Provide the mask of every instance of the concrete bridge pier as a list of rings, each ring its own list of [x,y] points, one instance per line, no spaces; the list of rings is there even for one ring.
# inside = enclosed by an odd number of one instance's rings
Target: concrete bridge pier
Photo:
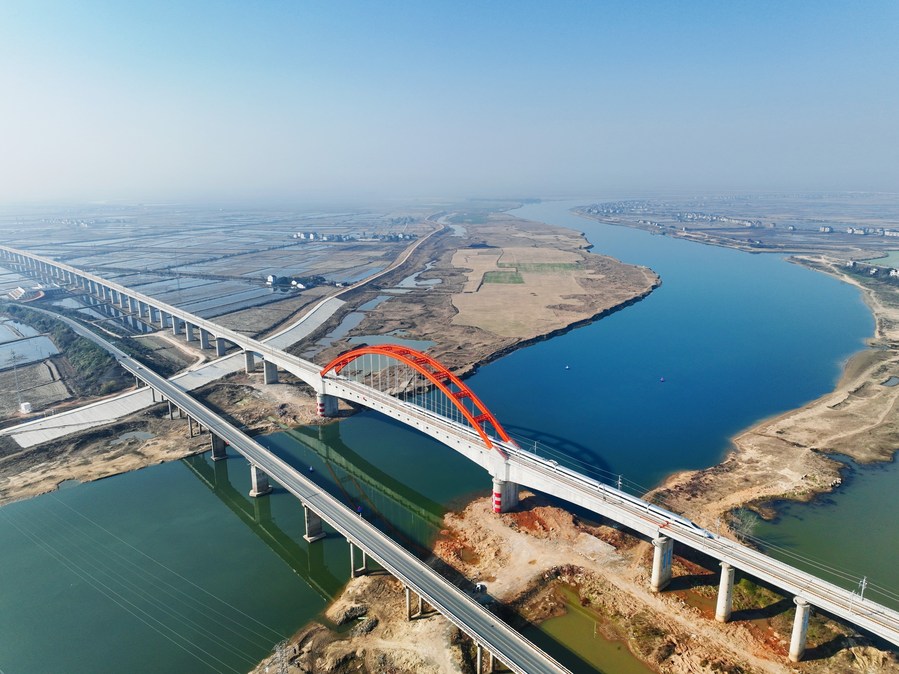
[[[225,344],[225,340],[219,337],[215,337],[215,349],[217,357],[221,357],[225,356],[226,349]]]
[[[734,576],[735,570],[728,562],[721,562],[721,575],[717,600],[716,613],[716,620],[720,622],[728,622],[732,612],[733,596]]]
[[[167,322],[166,315],[163,311],[159,310],[158,312],[159,316],[159,323],[160,329],[163,329],[167,327]]]
[[[219,461],[227,458],[225,443],[223,439],[211,433],[211,449],[212,455],[211,457],[213,461]]]
[[[335,396],[319,393],[317,396],[317,414],[321,417],[333,417],[337,415],[338,409],[338,400]]]
[[[312,543],[325,537],[327,535],[323,530],[323,523],[321,517],[307,506],[303,504],[305,520],[305,534],[303,537],[307,542]]]
[[[516,483],[493,478],[493,511],[496,513],[508,512],[517,506],[519,502],[519,489]]]
[[[247,374],[253,373],[255,370],[255,357],[253,352],[249,351],[244,351],[245,365],[245,370]]]
[[[255,465],[251,465],[251,477],[252,487],[249,495],[254,498],[266,495],[272,492],[272,488],[269,482],[267,474]]]
[[[654,551],[651,580],[651,591],[658,592],[664,589],[669,583],[672,577],[673,539],[664,536],[660,536],[653,540]]]
[[[185,338],[188,343],[195,340],[194,332],[194,325],[188,322],[185,322]]]
[[[359,575],[363,575],[368,572],[367,563],[367,555],[364,549],[359,548],[362,555],[362,562],[361,566],[357,568],[355,564],[355,551],[356,547],[350,540],[349,543],[350,558],[351,578],[355,578]]]
[[[407,620],[411,620],[425,617],[425,611],[426,605],[424,599],[420,594],[416,593],[417,599],[417,612],[413,612],[412,607],[412,591],[407,585],[405,588],[405,601]]]
[[[476,664],[475,671],[477,674],[481,674],[484,670],[484,663],[485,659],[484,654],[486,653],[486,672],[492,672],[496,671],[493,653],[487,649],[483,647],[480,643],[476,643]]]
[[[272,520],[271,509],[271,501],[268,499],[255,499],[252,501],[253,505],[253,513],[254,521],[258,524],[265,522],[269,522]],[[226,463],[222,465],[227,465],[227,461]]]
[[[180,334],[182,321],[174,315],[171,316],[172,326],[172,333],[176,336]]]
[[[278,383],[278,373],[276,364],[267,360],[263,360],[263,383],[267,385]]]
[[[210,342],[209,340],[210,336],[209,332],[201,328],[199,330],[199,334],[200,348],[205,350],[210,348]]]
[[[193,419],[188,415],[187,419],[188,423],[189,431],[189,437],[193,438],[194,436]]]
[[[803,599],[795,596],[794,601],[796,605],[796,609],[793,626],[788,657],[791,662],[799,662],[804,654],[806,647],[808,626],[811,610],[811,606]]]

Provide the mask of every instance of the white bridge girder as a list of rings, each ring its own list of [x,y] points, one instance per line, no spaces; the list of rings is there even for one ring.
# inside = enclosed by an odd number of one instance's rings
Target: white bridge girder
[[[339,377],[321,377],[319,366],[137,292],[65,264],[0,245],[0,257],[25,262],[30,268],[47,273],[68,272],[76,284],[80,278],[96,294],[111,298],[113,292],[153,307],[160,313],[192,324],[208,334],[232,343],[295,375],[319,393],[356,402],[400,421],[436,439],[484,468],[496,479],[522,485],[560,498],[618,522],[644,535],[654,538],[661,534],[727,563],[873,633],[899,646],[899,612],[890,609],[733,541],[715,536],[684,518],[656,507],[510,444],[497,441],[493,449],[486,448],[482,438],[472,429],[396,399],[373,388]],[[505,458],[496,447],[506,453]]]

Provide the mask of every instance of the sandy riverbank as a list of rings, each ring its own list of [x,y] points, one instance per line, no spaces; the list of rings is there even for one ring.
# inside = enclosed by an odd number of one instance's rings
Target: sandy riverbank
[[[478,499],[461,512],[448,514],[434,556],[476,598],[511,624],[539,622],[565,612],[571,600],[594,621],[604,638],[620,642],[654,671],[673,674],[719,672],[782,674],[793,672],[840,674],[848,672],[899,672],[899,662],[894,654],[884,653],[851,636],[851,631],[816,615],[810,628],[809,659],[797,665],[786,661],[792,614],[785,610],[785,601],[773,593],[745,581],[736,585],[734,621],[724,625],[713,620],[718,571],[689,560],[675,558],[675,579],[667,591],[656,595],[647,588],[652,546],[614,528],[588,524],[534,496],[525,497],[518,512],[494,515],[489,499]],[[407,621],[402,586],[390,576],[377,575],[354,579],[326,615],[332,622],[357,625],[342,635],[321,622],[312,623],[290,640],[283,650],[286,670],[291,674],[310,672],[472,672],[473,652],[471,643],[439,615]],[[275,655],[253,671],[260,674],[277,662]],[[474,582],[484,583],[485,591],[477,591]]]
[[[833,391],[799,408],[760,422],[733,438],[733,448],[722,463],[704,470],[679,473],[672,476],[654,493],[672,508],[707,526],[736,507],[750,505],[764,514],[771,514],[765,503],[782,499],[806,501],[840,486],[840,470],[846,466],[830,455],[845,455],[860,463],[891,460],[899,445],[899,387],[882,385],[892,376],[899,375],[899,290],[891,287],[872,287],[843,272],[838,262],[822,257],[802,256],[793,261],[858,286],[876,321],[875,333],[866,349],[854,355],[847,363],[843,375]]]
[[[36,447],[21,449],[8,437],[0,438],[0,505],[55,490],[60,483],[71,480],[85,482],[120,474],[207,451],[210,445],[208,433],[190,437],[186,421],[174,413],[174,420],[169,419],[167,405],[159,404],[104,426],[78,433]],[[315,399],[311,392],[285,375],[279,384],[263,385],[261,374],[238,373],[195,391],[196,397],[238,424],[257,434],[281,430],[276,421],[293,426],[322,423],[316,415]],[[349,407],[342,403],[341,414],[349,414]]]
[[[746,581],[738,586],[734,620],[725,626],[712,620],[719,570],[676,558],[674,581],[669,591],[656,596],[647,589],[651,549],[646,543],[613,529],[580,525],[569,513],[528,499],[520,512],[494,516],[486,500],[473,503],[461,513],[448,515],[435,555],[466,578],[486,582],[489,595],[533,622],[564,612],[566,597],[576,596],[607,636],[619,640],[657,672],[897,672],[899,664],[894,652],[883,652],[852,636],[852,631],[818,616],[814,620],[807,661],[796,665],[787,665],[785,655],[791,627],[788,600]],[[723,463],[705,470],[673,475],[657,492],[674,508],[709,526],[732,509],[749,504],[761,509],[767,501],[784,498],[806,500],[838,486],[841,465],[826,454],[843,453],[861,462],[889,460],[898,445],[896,409],[899,387],[883,387],[882,382],[899,373],[899,301],[888,292],[879,292],[844,274],[837,263],[816,257],[805,257],[794,261],[860,286],[878,325],[868,348],[852,357],[834,391],[803,407],[763,421],[734,438],[734,449]],[[385,650],[406,654],[396,671],[444,671],[445,660],[421,657],[422,639],[436,639],[432,652],[444,654],[458,643],[458,635],[441,620],[427,632],[399,615],[383,615],[368,595],[380,582],[370,579],[351,583],[349,593],[355,603],[379,614],[371,635],[342,639],[320,624],[303,633],[291,672],[376,670]],[[470,657],[462,647],[456,658],[463,672]],[[395,586],[390,601],[402,605],[401,588],[392,581]],[[378,635],[379,628],[392,635],[388,642]]]

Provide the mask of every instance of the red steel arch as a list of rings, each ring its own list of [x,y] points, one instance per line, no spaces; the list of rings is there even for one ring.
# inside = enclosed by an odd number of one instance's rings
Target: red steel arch
[[[319,372],[322,377],[332,370],[337,374],[350,363],[366,354],[387,356],[413,368],[422,374],[448,398],[478,432],[488,449],[494,448],[493,443],[481,425],[488,421],[502,440],[508,442],[514,442],[491,413],[468,386],[439,362],[427,355],[404,346],[389,344],[370,346],[363,346],[338,356]],[[466,398],[470,399],[477,411],[477,415],[473,414],[461,401]],[[451,390],[451,384],[460,390],[455,391]]]

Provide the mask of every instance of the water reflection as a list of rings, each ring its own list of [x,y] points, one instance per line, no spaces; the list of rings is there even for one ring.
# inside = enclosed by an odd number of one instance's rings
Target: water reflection
[[[212,462],[203,454],[182,459],[182,463],[233,513],[271,550],[309,584],[327,602],[339,592],[345,581],[335,576],[325,563],[324,545],[306,544],[302,545],[277,524],[272,514],[272,501],[268,498],[252,498],[245,495],[234,486],[229,475],[229,460]]]

